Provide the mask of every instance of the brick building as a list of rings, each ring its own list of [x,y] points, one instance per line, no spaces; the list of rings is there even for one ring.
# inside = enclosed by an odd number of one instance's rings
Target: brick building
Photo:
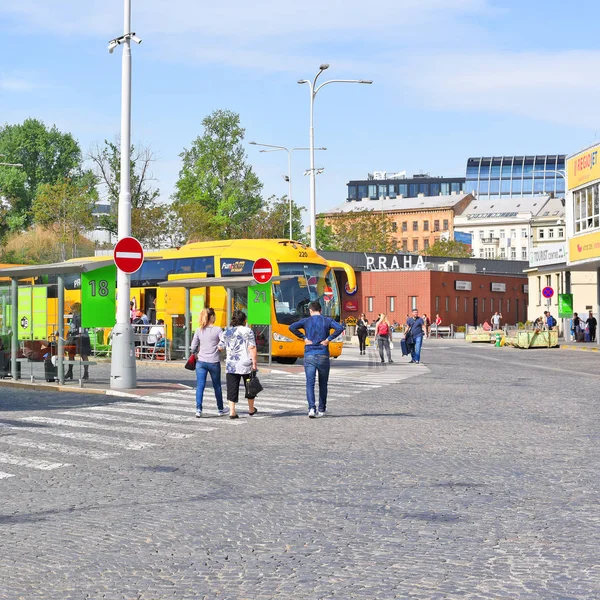
[[[454,229],[454,218],[462,213],[474,198],[471,194],[460,193],[441,196],[421,196],[414,198],[381,199],[347,202],[323,214],[325,222],[335,230],[336,226],[336,220],[355,217],[357,227],[360,227],[361,215],[374,212],[384,214],[392,219],[392,232],[396,241],[396,246],[399,250],[411,252],[425,251],[439,239],[442,232],[448,232],[452,237]]]
[[[345,273],[336,272],[341,293],[342,319],[365,312],[369,320],[375,319],[379,313],[385,313],[390,321],[404,322],[414,306],[421,312],[434,317],[438,313],[445,325],[474,325],[489,321],[495,310],[503,314],[503,323],[514,324],[527,320],[528,291],[526,275],[522,271],[525,264],[512,261],[466,259],[428,258],[406,255],[370,255],[362,253],[323,253],[327,258],[343,261],[353,265],[357,278],[357,291],[347,290]]]

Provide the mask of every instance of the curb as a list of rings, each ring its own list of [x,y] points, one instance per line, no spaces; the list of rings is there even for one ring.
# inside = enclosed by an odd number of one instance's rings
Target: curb
[[[596,352],[600,352],[600,347],[588,347],[584,346],[566,345],[560,345],[561,350],[562,349],[575,351]]]
[[[22,388],[40,391],[48,391],[72,393],[84,393],[91,394],[106,395],[106,390],[90,387],[69,387],[57,385],[34,383],[23,381],[8,381],[0,380],[0,387],[15,388]]]

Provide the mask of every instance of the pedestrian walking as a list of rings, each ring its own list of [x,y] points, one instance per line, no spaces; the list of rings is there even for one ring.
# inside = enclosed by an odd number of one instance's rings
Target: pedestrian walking
[[[423,333],[424,322],[422,318],[418,316],[418,311],[415,307],[412,312],[412,317],[406,320],[405,331],[405,336],[406,342],[411,354],[411,359],[410,363],[414,363],[419,364],[421,359],[421,351],[424,332]]]
[[[254,397],[251,397],[247,390],[247,386],[252,372],[257,370],[257,352],[254,332],[247,325],[247,318],[244,312],[237,310],[233,314],[229,327],[220,333],[219,348],[226,350],[226,377],[227,395],[230,411],[229,418],[234,419],[240,418],[236,410],[239,397],[240,381],[243,380],[246,391],[245,396],[248,401],[249,416],[254,416],[258,411],[254,405]]]
[[[359,343],[359,347],[360,355],[366,355],[366,339],[368,335],[368,328],[369,324],[365,314],[363,312],[360,317],[357,323],[357,334]]]
[[[588,328],[591,342],[595,342],[596,340],[597,321],[595,317],[594,318],[593,313],[590,309],[588,319],[586,320],[586,324]]]
[[[431,326],[431,322],[429,318],[426,313],[423,313],[422,318],[424,322],[424,336],[425,338],[429,338],[431,333],[430,334]]]
[[[386,315],[382,313],[380,315],[376,325],[375,332],[381,363],[385,363],[384,356],[384,350],[387,355],[388,362],[392,363],[390,343],[391,339],[391,327]]]
[[[582,319],[578,315],[578,313],[574,312],[572,320],[572,329],[574,337],[574,342],[583,342],[584,338],[582,324]]]
[[[88,329],[82,327],[81,312],[81,303],[76,302],[71,305],[72,318],[65,346],[69,362],[74,361],[76,354],[79,354],[82,362],[88,362],[91,354],[91,344]],[[65,379],[73,379],[73,364],[69,364],[67,372],[65,374]],[[89,364],[84,366],[83,380],[89,380]]]
[[[502,314],[497,311],[496,311],[492,317],[491,319],[492,323],[493,330],[499,330],[500,328],[500,322],[502,318]]]
[[[306,390],[308,406],[308,418],[322,417],[326,415],[327,407],[328,377],[330,369],[329,342],[339,336],[344,330],[343,326],[332,319],[321,314],[322,310],[321,304],[316,300],[309,304],[310,317],[304,318],[290,325],[290,331],[305,342],[304,357],[304,366],[306,377]],[[315,382],[318,373],[319,385],[319,405],[317,410],[315,399]]]
[[[214,308],[205,308],[200,312],[199,326],[195,331],[190,350],[193,354],[197,353],[196,370],[197,387],[196,392],[196,417],[201,418],[203,407],[203,396],[208,374],[210,374],[217,405],[219,417],[226,414],[224,409],[221,379],[221,367],[219,353],[219,347],[221,328],[214,325],[216,318]]]

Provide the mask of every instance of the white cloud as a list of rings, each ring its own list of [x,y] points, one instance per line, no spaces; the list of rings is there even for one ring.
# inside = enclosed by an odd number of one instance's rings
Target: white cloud
[[[0,90],[7,92],[28,92],[34,90],[37,86],[33,82],[22,79],[16,78],[4,77],[0,77]]]

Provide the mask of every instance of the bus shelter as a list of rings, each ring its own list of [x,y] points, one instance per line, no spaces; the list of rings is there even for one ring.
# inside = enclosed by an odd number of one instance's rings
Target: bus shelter
[[[268,323],[260,323],[268,326],[268,360],[271,365],[272,336],[271,331],[271,296],[270,292],[271,282],[264,284],[258,284],[253,276],[227,276],[229,277],[183,278],[160,282],[159,287],[175,287],[184,288],[185,292],[185,359],[189,359],[191,343],[191,297],[190,290],[205,287],[223,287],[227,293],[227,310],[226,314],[227,324],[231,319],[233,294],[234,290],[258,287],[268,288],[269,293],[261,296],[268,311]],[[297,275],[285,275],[283,276],[273,276],[273,280],[278,281],[290,279],[294,279]],[[252,304],[248,303],[249,309]]]
[[[46,275],[57,275],[58,314],[57,325],[58,336],[57,361],[59,383],[64,385],[64,345],[65,337],[63,312],[65,293],[64,276],[71,274],[79,274],[88,273],[114,264],[113,258],[104,260],[77,260],[66,262],[5,268],[0,270],[0,277],[10,278],[11,284],[11,374],[14,381],[18,378],[18,343],[19,313],[18,309],[19,301],[18,284],[20,280],[37,278]]]

